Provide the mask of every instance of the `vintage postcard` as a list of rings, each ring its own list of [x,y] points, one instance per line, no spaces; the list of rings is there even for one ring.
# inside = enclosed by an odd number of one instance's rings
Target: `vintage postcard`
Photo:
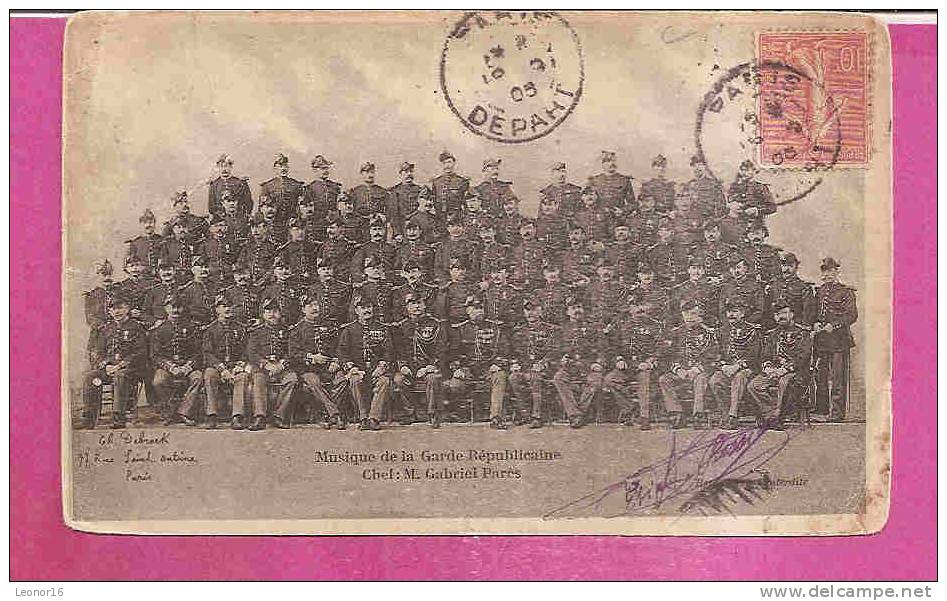
[[[454,11],[426,12],[179,12],[87,12],[71,17],[66,33],[64,82],[63,505],[67,524],[84,531],[126,533],[386,534],[390,533],[812,535],[876,533],[885,524],[889,505],[891,324],[891,73],[887,30],[870,17],[851,13]]]

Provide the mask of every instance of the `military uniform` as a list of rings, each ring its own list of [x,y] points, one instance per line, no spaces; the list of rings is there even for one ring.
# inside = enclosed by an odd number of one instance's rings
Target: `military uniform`
[[[361,244],[368,241],[369,237],[368,230],[370,221],[356,212],[345,214],[336,216],[337,220],[341,227],[343,237],[355,245]]]
[[[485,243],[481,242],[475,249],[470,266],[473,273],[478,276],[484,276],[509,263],[510,255],[510,247],[495,241],[492,243]]]
[[[391,384],[390,367],[393,355],[391,336],[387,325],[374,318],[364,323],[357,321],[352,322],[342,328],[339,338],[337,356],[342,360],[363,373],[359,375],[349,367],[346,371],[349,382],[349,389],[358,410],[358,416],[361,421],[372,420],[377,423],[381,419],[385,404],[388,400]],[[368,398],[368,387],[371,387],[371,399]]]
[[[800,278],[794,273],[787,276],[782,275],[769,283],[765,287],[765,315],[771,316],[773,307],[781,303],[789,304],[798,322],[809,325],[809,319],[813,317],[811,309],[814,297],[814,285]]]
[[[506,328],[511,329],[522,320],[522,312],[524,289],[520,288],[509,282],[502,283],[491,281],[482,295],[486,318],[500,322]]]
[[[509,344],[498,322],[486,319],[468,320],[451,325],[450,356],[456,359],[451,376],[445,383],[445,387],[450,397],[457,398],[467,395],[470,387],[469,380],[481,381],[489,385],[490,407],[490,418],[499,424],[503,421],[505,392],[508,384],[507,360],[509,356]]]
[[[436,302],[436,313],[446,320],[451,324],[455,324],[466,319],[466,304],[468,297],[476,294],[476,284],[470,282],[466,279],[461,280],[450,280],[441,290]]]
[[[270,278],[273,261],[277,254],[275,245],[269,238],[252,238],[243,245],[238,254],[237,263],[247,268],[250,273],[251,283],[256,286],[261,286]]]
[[[402,182],[388,189],[388,201],[386,213],[387,221],[391,225],[393,236],[402,235],[406,221],[418,208],[418,197],[423,187],[413,182]]]
[[[206,281],[191,280],[179,288],[178,293],[182,299],[189,318],[197,324],[202,325],[209,323],[214,317],[214,302],[217,292],[217,287],[211,283]]]
[[[607,373],[603,381],[603,390],[612,393],[617,401],[623,421],[627,420],[635,401],[637,401],[642,422],[650,423],[651,401],[655,375],[663,366],[660,359],[666,352],[663,340],[663,326],[661,322],[643,315],[640,319],[626,319],[618,325],[616,348],[618,352],[613,358],[614,368]],[[634,384],[636,395],[631,395]]]
[[[299,301],[300,291],[299,287],[291,278],[283,281],[275,280],[265,287],[260,296],[265,299],[272,299],[279,308],[283,322],[287,324],[294,324],[299,320],[301,309]]]
[[[724,278],[728,272],[729,263],[737,248],[722,241],[710,242],[704,240],[699,243],[696,248],[692,250],[694,255],[702,258],[704,267],[705,275],[709,278]]]
[[[739,204],[741,209],[757,208],[757,214],[743,218],[747,223],[751,220],[758,220],[776,212],[776,206],[771,192],[766,184],[747,178],[738,177],[729,187],[728,202]]]
[[[328,370],[337,349],[339,333],[339,324],[331,319],[324,319],[320,317],[316,320],[303,319],[289,329],[289,351],[294,371],[298,373],[303,385],[323,406],[330,421],[341,421],[338,403],[345,389],[344,380],[338,372]]]
[[[328,178],[323,178],[312,181],[305,187],[304,194],[305,199],[315,206],[315,210],[313,216],[313,220],[324,225],[329,213],[336,210],[338,198],[342,191],[342,185]]]
[[[448,341],[447,330],[449,325],[427,313],[415,318],[407,317],[395,323],[393,332],[398,360],[397,365],[398,371],[394,374],[393,381],[394,390],[400,397],[405,406],[410,406],[409,412],[413,416],[417,414],[419,409],[413,400],[412,389],[416,384],[423,382],[427,416],[437,415],[437,397],[447,365],[446,355]]]
[[[574,214],[571,219],[573,225],[582,229],[588,240],[593,241],[606,242],[610,237],[610,231],[613,226],[614,215],[603,209],[596,206],[589,207],[582,205]]]
[[[734,419],[739,418],[738,407],[754,374],[759,372],[762,340],[761,326],[741,320],[734,323],[726,321],[719,327],[718,332],[721,355],[719,366],[710,378],[709,387],[717,403],[718,410],[728,406],[728,416]]]
[[[251,371],[253,413],[258,425],[252,429],[262,428],[262,422],[267,414],[270,386],[279,386],[277,405],[273,413],[278,426],[287,424],[292,411],[291,402],[298,379],[296,373],[290,369],[290,359],[287,329],[281,323],[273,324],[262,322],[248,330],[247,358]],[[234,415],[246,416],[246,407],[235,407]],[[281,369],[269,371],[265,367],[282,365]]]
[[[759,323],[763,320],[764,300],[763,286],[755,279],[748,275],[739,279],[731,277],[724,281],[720,289],[718,301],[721,307],[726,306],[727,303],[738,302],[747,308],[746,320],[755,323]]]
[[[427,244],[433,244],[440,240],[445,234],[443,226],[444,219],[434,211],[424,211],[419,209],[409,214],[405,220],[405,224],[416,224],[421,232],[420,241]]]
[[[583,419],[597,393],[601,390],[603,382],[604,353],[602,331],[600,327],[584,319],[570,320],[561,327],[561,346],[564,356],[552,380],[562,406],[570,422]],[[578,400],[575,393],[578,388],[579,392]]]
[[[613,328],[618,326],[621,321],[631,295],[629,288],[616,279],[603,279],[597,276],[592,281],[587,290],[587,301],[590,319],[604,329],[609,327]]]
[[[779,420],[789,404],[799,398],[809,384],[812,353],[812,332],[805,326],[795,323],[779,325],[766,333],[763,339],[761,358],[762,373],[750,379],[748,390],[752,398],[758,405],[764,417],[769,420]],[[771,394],[776,388],[776,398]],[[785,373],[775,372],[781,368]]]
[[[719,290],[708,281],[705,276],[697,280],[689,279],[674,286],[670,296],[672,300],[673,306],[669,312],[671,316],[670,322],[676,325],[680,323],[680,310],[682,305],[688,302],[694,302],[699,307],[707,325],[713,326],[717,323],[720,312],[717,295]]]
[[[199,253],[206,261],[209,271],[208,280],[219,285],[229,282],[232,277],[233,266],[240,246],[228,235],[218,237],[208,237],[199,248]]]
[[[349,197],[351,198],[356,215],[364,219],[367,219],[376,214],[387,215],[389,204],[389,194],[387,190],[380,185],[363,183],[354,187],[349,192]]]
[[[226,177],[220,176],[210,181],[208,189],[208,197],[207,212],[211,215],[224,213],[222,197],[226,190],[237,203],[237,210],[247,217],[253,210],[253,201],[247,177],[239,177],[231,175]]]
[[[340,279],[347,279],[352,274],[351,267],[351,263],[352,257],[357,247],[353,241],[344,236],[340,236],[335,238],[330,237],[325,241],[319,249],[317,255],[317,261],[333,267],[335,276]]]
[[[570,284],[583,288],[594,276],[597,265],[603,254],[589,242],[584,243],[571,245],[561,256],[561,262],[563,278]]]
[[[159,263],[174,265],[176,269],[176,275],[179,283],[184,283],[189,279],[192,260],[201,255],[200,246],[194,239],[189,238],[182,240],[172,237],[165,240],[159,252]]]
[[[723,187],[717,179],[707,174],[688,181],[686,187],[687,193],[693,196],[696,207],[705,219],[709,219],[723,216],[726,212],[726,200]]]
[[[779,258],[779,253],[776,248],[768,244],[762,242],[757,244],[748,244],[742,248],[742,254],[745,258],[750,269],[750,273],[751,277],[755,277],[759,282],[766,284],[778,279],[780,275]]]
[[[546,258],[546,252],[544,246],[540,241],[533,239],[523,239],[511,249],[510,261],[513,267],[512,278],[527,288],[532,288],[537,282],[541,282],[542,278],[541,268]]]
[[[647,306],[646,313],[651,319],[659,321],[663,323],[667,321],[670,307],[670,297],[663,287],[653,284],[646,286],[642,284],[630,288],[630,295],[636,304],[642,304]]]
[[[469,266],[474,265],[478,251],[479,241],[476,241],[467,235],[457,238],[448,237],[439,245],[436,251],[435,263],[436,275],[445,276],[449,274],[449,267],[452,260],[458,260],[465,265]],[[475,277],[480,274],[471,274]]]
[[[682,324],[669,332],[669,341],[665,363],[669,366],[669,371],[660,376],[658,380],[666,410],[670,413],[680,415],[681,407],[677,394],[679,389],[685,386],[694,394],[694,415],[703,414],[705,398],[711,374],[715,371],[720,355],[718,339],[715,330],[701,323],[693,325]],[[683,374],[678,370],[685,370]]]
[[[512,340],[516,340],[516,345],[511,347],[512,355],[509,380],[517,418],[522,418],[528,411],[529,417],[535,420],[543,420],[543,384],[553,370],[562,354],[560,330],[557,326],[538,320],[518,325],[513,331]],[[526,404],[527,392],[531,402]]]
[[[145,293],[142,310],[146,313],[144,320],[148,323],[152,325],[160,320],[164,320],[168,317],[165,308],[165,300],[168,296],[173,295],[178,291],[179,285],[175,282],[159,282],[150,287]]]
[[[604,256],[605,261],[613,265],[620,280],[627,282],[633,282],[636,276],[639,260],[642,251],[642,247],[629,240],[622,242],[614,241],[606,245]]]
[[[540,214],[536,219],[536,239],[544,248],[547,259],[556,256],[565,249],[568,243],[568,237],[569,223],[566,217],[557,213],[551,214]]]
[[[275,204],[277,210],[275,219],[277,223],[283,224],[296,214],[300,197],[304,194],[305,183],[288,176],[278,176],[261,183],[261,198],[265,197]]]
[[[205,237],[207,233],[208,222],[205,218],[189,213],[176,215],[164,224],[163,233],[165,238],[171,238],[173,234],[173,228],[177,223],[182,223],[189,239],[194,240],[199,240]]]
[[[686,254],[681,252],[681,247],[672,240],[659,241],[645,249],[644,254],[653,266],[656,278],[663,285],[670,288],[679,282],[686,266]]]
[[[436,256],[436,252],[434,247],[419,240],[415,241],[409,239],[404,241],[396,248],[393,267],[396,271],[400,271],[404,269],[405,265],[412,262],[417,263],[425,277],[432,278],[438,273],[435,268]]]
[[[116,290],[116,284],[110,283],[104,286],[99,286],[85,293],[84,294],[84,309],[87,325],[93,330],[100,328],[109,320],[109,316],[107,308]]]
[[[469,194],[470,180],[455,173],[445,173],[432,180],[436,211],[446,218],[451,215],[459,215],[464,205],[465,200]]]
[[[218,294],[223,294],[233,304],[234,310],[234,319],[239,323],[245,326],[259,317],[259,307],[260,295],[257,287],[250,285],[243,285],[235,283],[220,289]]]
[[[638,200],[641,207],[647,206],[659,213],[668,213],[674,210],[675,200],[675,185],[672,181],[662,178],[654,178],[645,181],[642,183]]]
[[[159,410],[169,419],[176,415],[184,415],[195,405],[203,379],[203,363],[201,326],[185,317],[167,319],[156,324],[149,334],[149,343],[151,354],[151,363],[154,369],[153,385]],[[173,389],[183,384],[185,388],[181,403],[177,410],[171,406]]]
[[[534,293],[536,300],[544,306],[544,316],[548,322],[556,325],[560,325],[566,320],[566,302],[571,294],[569,287],[564,282],[554,282],[556,283],[545,282],[543,286],[535,290]]]
[[[352,293],[352,288],[349,284],[335,277],[325,280],[318,280],[306,287],[305,296],[313,296],[319,299],[321,309],[320,314],[337,323],[344,323],[348,322],[349,303]]]
[[[126,410],[133,401],[136,385],[143,373],[148,348],[145,332],[139,323],[131,319],[127,319],[121,322],[110,321],[102,325],[90,335],[88,346],[90,368],[83,376],[82,394],[84,411],[84,426],[91,428],[96,426],[101,408],[101,383],[111,381],[113,389],[113,403],[112,414],[113,424],[123,428],[126,418]],[[106,372],[106,366],[118,367],[110,376]]]
[[[820,412],[828,412],[833,419],[842,420],[846,416],[849,390],[850,364],[850,351],[855,345],[851,330],[858,317],[855,293],[853,288],[837,282],[829,282],[819,286],[816,290],[808,322],[833,326],[833,330],[816,329],[813,343],[816,363],[816,410]]]
[[[478,237],[481,230],[487,227],[495,227],[496,218],[484,208],[477,211],[473,211],[465,209],[462,213],[462,222],[464,226],[464,233],[473,237]]]
[[[290,267],[293,271],[294,277],[300,282],[305,283],[314,277],[316,269],[316,260],[318,249],[318,245],[306,239],[301,240],[289,240],[276,249],[277,256],[281,259],[284,264]]]
[[[633,188],[631,177],[617,173],[603,173],[589,177],[589,185],[595,190],[601,207],[609,210],[620,209],[633,212],[638,210],[638,206]]]
[[[361,280],[365,277],[363,271],[364,262],[367,257],[373,257],[379,260],[386,273],[391,274],[395,266],[395,257],[398,247],[391,243],[381,240],[376,241],[371,240],[360,245],[354,250],[350,263],[350,271],[353,281]]]
[[[582,188],[576,184],[568,182],[564,183],[555,182],[548,185],[540,190],[540,194],[556,204],[560,213],[566,216],[571,216],[581,209],[581,198]]]
[[[222,380],[221,375],[227,371],[231,374],[232,392],[231,396],[233,415],[241,415],[249,387],[249,376],[247,368],[246,346],[247,336],[245,327],[233,319],[225,320],[218,319],[203,328],[202,345],[204,368],[203,377],[207,400],[206,415],[216,416],[222,404],[221,389]]]
[[[367,280],[353,284],[350,311],[351,319],[355,319],[355,305],[361,302],[366,302],[374,307],[374,316],[386,324],[392,320],[393,308],[393,287],[387,280]]]
[[[234,245],[234,251],[238,250],[250,237],[250,228],[249,215],[245,215],[237,211],[230,213],[224,211],[221,215],[227,226],[227,232],[226,237],[231,244]]]
[[[133,256],[139,259],[147,266],[149,274],[155,274],[160,255],[160,249],[164,239],[156,233],[144,234],[126,241],[129,245],[128,256]]]
[[[406,308],[406,300],[409,295],[424,301],[426,309],[434,307],[439,293],[439,289],[437,285],[422,280],[413,284],[409,282],[394,287],[392,291],[392,319],[395,321],[401,321],[407,317]]]
[[[503,212],[504,205],[510,200],[515,199],[515,195],[512,190],[512,182],[504,181],[497,179],[489,179],[482,182],[475,187],[473,191],[480,198],[483,209],[493,217],[499,217]]]
[[[149,290],[154,284],[152,279],[143,274],[141,276],[128,278],[115,284],[115,289],[121,296],[127,300],[132,312],[132,318],[140,323],[147,329],[153,321],[148,311],[147,299],[147,294]]]

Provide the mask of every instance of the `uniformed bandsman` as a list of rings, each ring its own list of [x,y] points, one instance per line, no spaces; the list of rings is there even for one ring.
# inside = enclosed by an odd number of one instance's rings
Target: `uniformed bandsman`
[[[114,272],[111,262],[106,259],[96,264],[95,271],[100,281],[99,285],[84,294],[84,311],[87,324],[93,331],[101,327],[108,321],[109,315],[108,310],[109,300],[115,291]]]
[[[603,381],[603,390],[612,393],[616,399],[620,408],[619,421],[622,425],[629,425],[632,421],[633,404],[638,403],[639,427],[643,430],[649,430],[651,426],[651,403],[657,374],[667,366],[663,359],[666,355],[665,340],[663,333],[664,327],[661,322],[648,316],[648,306],[631,300],[627,308],[627,313],[618,326],[616,341],[617,352],[613,359],[613,369],[607,373]],[[637,393],[632,395],[632,388]]]
[[[390,282],[386,280],[386,271],[383,263],[380,258],[374,255],[366,255],[363,260],[362,272],[363,276],[361,280],[353,284],[350,314],[350,319],[356,319],[355,306],[361,303],[368,303],[373,306],[375,317],[385,323],[390,323],[392,319],[393,305],[393,287]]]
[[[763,285],[769,284],[780,277],[779,256],[779,249],[764,242],[769,235],[768,228],[761,220],[748,225],[746,242],[742,249],[742,253],[746,257],[751,276]]]
[[[305,234],[305,239],[314,244],[321,244],[326,239],[326,232],[327,218],[317,216],[314,202],[311,198],[304,196],[299,206],[297,218]]]
[[[278,301],[274,298],[264,298],[261,303],[262,321],[248,330],[247,359],[251,372],[253,421],[248,425],[247,430],[258,431],[266,428],[266,420],[270,390],[277,388],[276,406],[273,412],[273,423],[277,428],[284,429],[291,427],[289,421],[291,414],[293,393],[298,381],[296,373],[291,369],[290,364],[287,329],[283,322]],[[235,417],[244,418],[244,413],[237,414],[235,409]]]
[[[189,234],[183,222],[175,222],[172,227],[172,235],[165,238],[159,253],[159,263],[174,265],[176,277],[181,285],[189,280],[191,274],[190,270],[193,258],[200,255],[201,249],[201,243]]]
[[[470,187],[470,180],[456,173],[456,159],[450,152],[444,151],[437,157],[442,167],[442,174],[432,180],[432,186],[437,213],[446,220],[448,216],[460,213]]]
[[[544,319],[552,324],[561,325],[566,319],[566,301],[571,295],[570,289],[561,279],[561,270],[558,264],[548,261],[542,265],[541,271],[544,284],[534,292],[535,296],[544,305]]]
[[[330,174],[333,163],[321,155],[316,155],[311,162],[311,166],[317,177],[306,186],[304,194],[304,200],[313,206],[312,217],[316,223],[320,223],[324,226],[330,212],[336,210],[338,198],[342,190],[341,184],[330,179]],[[319,237],[311,240],[323,239]]]
[[[224,295],[231,302],[234,318],[237,322],[245,326],[249,325],[259,314],[259,288],[252,284],[250,267],[248,263],[239,263],[235,266],[233,284],[220,289],[219,293]]]
[[[198,325],[205,325],[214,319],[214,302],[217,292],[217,286],[209,281],[209,270],[206,259],[199,255],[192,258],[191,269],[192,277],[187,283],[180,287],[178,293],[182,299],[187,317]]]
[[[739,429],[739,404],[742,400],[752,377],[760,371],[760,357],[762,350],[762,339],[761,326],[745,321],[746,308],[741,304],[739,299],[734,299],[723,308],[726,319],[717,330],[720,348],[720,364],[710,378],[709,387],[719,409],[724,407],[728,408],[727,418],[724,427],[728,429]]]
[[[484,279],[481,283],[481,287],[486,317],[502,323],[504,328],[509,332],[522,321],[522,309],[525,291],[510,280],[511,266],[505,259],[492,264],[490,268],[484,275]]]
[[[258,287],[265,285],[270,276],[270,272],[276,253],[276,246],[268,236],[267,226],[263,218],[258,215],[251,221],[251,238],[240,249],[237,259],[237,265],[242,266],[248,270],[250,275],[250,285]]]
[[[474,296],[469,296],[466,301],[467,319],[451,325],[450,345],[451,353],[450,377],[445,381],[445,389],[450,399],[469,398],[469,391],[476,381],[486,383],[489,389],[490,409],[490,427],[496,429],[506,429],[504,414],[504,400],[508,379],[509,343],[498,322],[485,318],[482,301]]]
[[[435,306],[435,302],[439,293],[438,285],[428,280],[428,276],[416,261],[409,260],[401,267],[401,276],[405,282],[393,289],[392,316],[395,321],[404,319],[407,315],[406,303],[409,296],[423,301],[426,310],[432,310]]]
[[[89,429],[96,427],[101,408],[101,388],[104,383],[111,382],[113,389],[112,428],[124,428],[126,424],[126,410],[133,403],[136,385],[142,375],[147,353],[147,343],[144,330],[138,322],[130,318],[128,302],[120,293],[110,297],[107,307],[110,319],[93,332],[89,339],[88,348],[90,366],[83,376],[82,394],[83,404],[83,420],[79,427]]]
[[[214,285],[219,286],[228,285],[232,277],[232,271],[239,245],[229,233],[226,219],[220,215],[214,215],[211,219],[208,236],[200,246],[199,253],[205,260],[209,271],[207,280]]]
[[[521,304],[525,320],[513,330],[512,340],[517,342],[511,346],[511,359],[509,380],[514,406],[514,425],[520,425],[528,420],[530,429],[542,428],[544,422],[543,399],[543,386],[555,371],[562,353],[559,327],[542,320],[543,304],[534,299],[527,299]]]
[[[737,204],[736,214],[746,223],[759,220],[776,212],[776,205],[768,186],[756,180],[758,169],[752,160],[745,160],[740,165],[734,182],[730,185],[727,197],[728,204]]]
[[[817,287],[808,321],[813,324],[816,373],[816,410],[822,412],[828,411],[829,419],[836,422],[844,421],[848,405],[851,350],[855,345],[850,327],[859,319],[854,288],[838,282],[840,264],[833,258],[824,258],[820,267],[823,284]]]
[[[655,271],[649,262],[640,260],[637,271],[637,281],[630,290],[634,302],[645,306],[648,317],[665,324],[669,321],[670,297],[666,289],[657,283]]]
[[[423,187],[415,183],[414,179],[415,165],[409,162],[403,162],[399,169],[400,182],[388,190],[386,217],[391,230],[391,237],[403,236],[404,225],[408,217],[418,209],[419,203],[419,196]]]
[[[543,283],[542,266],[546,260],[545,248],[542,242],[537,239],[535,221],[525,217],[519,224],[519,241],[511,248],[512,279],[522,287],[527,288],[532,288]]]
[[[363,301],[354,305],[357,319],[342,328],[340,335],[336,354],[340,361],[342,370],[358,412],[361,430],[381,430],[380,422],[385,406],[388,401],[391,387],[391,368],[393,357],[393,349],[389,327],[374,315],[373,304]]]
[[[466,267],[475,263],[477,250],[478,240],[472,239],[473,232],[466,232],[461,216],[451,216],[448,220],[447,230],[449,236],[436,248],[435,263],[436,275],[442,279],[448,274],[450,266],[455,259],[463,263]]]
[[[704,219],[710,219],[723,216],[726,211],[726,199],[723,187],[719,181],[708,172],[707,166],[702,157],[694,155],[689,161],[695,177],[685,184],[684,189],[692,196],[697,207]]]
[[[273,300],[279,308],[279,312],[284,325],[297,323],[300,317],[300,307],[298,298],[300,294],[299,284],[294,278],[294,272],[291,265],[278,254],[274,259],[272,269],[273,277],[270,284],[265,287],[260,295],[264,298]]]
[[[173,293],[164,300],[164,307],[167,317],[154,325],[149,333],[150,360],[154,370],[153,383],[158,409],[165,417],[165,424],[184,423],[190,427],[197,424],[188,414],[196,404],[203,378],[202,328],[187,316],[184,298]],[[174,388],[185,387],[180,405],[176,407],[171,406]]]
[[[277,247],[281,246],[286,240],[288,219],[284,220],[281,217],[277,198],[272,196],[261,196],[259,203],[259,210],[256,217],[260,218],[266,227],[267,236],[273,244]]]
[[[612,241],[605,248],[603,259],[614,266],[619,282],[629,285],[635,281],[637,272],[637,264],[643,252],[643,247],[634,240],[630,226],[625,220],[615,219],[613,223]]]
[[[739,254],[734,254],[730,260],[730,275],[721,286],[718,299],[721,307],[728,301],[739,299],[741,304],[746,307],[746,319],[754,323],[762,323],[765,298],[762,284],[750,275],[750,270],[746,258]]]
[[[603,371],[605,362],[602,333],[601,329],[586,318],[583,300],[577,297],[570,297],[566,302],[568,319],[561,327],[561,349],[563,353],[557,370],[552,380],[559,397],[560,402],[572,428],[581,428],[586,422],[587,414],[596,396],[602,388],[604,375]]]
[[[512,190],[512,182],[499,180],[499,170],[501,162],[500,158],[491,158],[483,161],[482,170],[486,179],[476,186],[472,191],[481,201],[483,209],[493,217],[499,217],[503,212],[503,207],[508,199],[515,196]]]
[[[162,241],[162,237],[155,232],[156,220],[153,213],[150,209],[146,209],[138,220],[144,230],[142,234],[125,242],[129,245],[128,256],[136,256],[143,261],[147,269],[148,274],[153,277],[156,276],[156,270],[159,257],[159,251]]]
[[[167,238],[172,236],[172,230],[176,224],[183,224],[185,230],[188,236],[192,240],[201,240],[206,236],[207,230],[207,220],[191,213],[188,195],[187,191],[182,190],[174,194],[171,200],[175,215],[164,224],[163,234]]]
[[[222,386],[231,385],[232,416],[231,425],[232,429],[241,429],[246,426],[242,419],[246,399],[249,393],[249,378],[246,354],[246,328],[235,319],[234,304],[226,295],[220,294],[214,300],[217,319],[204,327],[202,334],[202,346],[204,370],[203,378],[207,401],[206,410],[206,428],[215,429],[218,424],[218,411],[223,406]]]
[[[241,212],[237,204],[237,200],[229,191],[225,190],[221,195],[221,201],[223,208],[222,212],[216,215],[226,223],[226,235],[230,243],[234,245],[235,253],[243,243],[250,238],[250,224],[251,214]]]
[[[396,248],[393,267],[397,271],[404,271],[409,263],[416,264],[422,271],[425,277],[432,280],[435,278],[435,270],[436,252],[434,247],[423,241],[423,230],[421,225],[415,218],[411,218],[406,225],[405,232],[405,239]]]
[[[762,415],[763,426],[772,429],[782,429],[782,420],[785,414],[789,412],[799,400],[809,384],[812,355],[812,331],[807,327],[795,322],[791,306],[784,302],[774,306],[774,319],[776,327],[767,332],[763,339],[761,359],[761,372],[749,381],[748,390]]]
[[[565,162],[557,161],[552,166],[552,182],[540,190],[540,194],[545,198],[549,199],[557,205],[561,214],[571,218],[580,207],[580,197],[582,193],[582,187],[567,181],[567,170]]]
[[[317,253],[317,264],[324,264],[332,267],[334,275],[342,280],[348,280],[352,271],[350,263],[357,244],[343,234],[343,223],[338,220],[333,220],[328,223],[326,241],[321,245]]]
[[[559,213],[558,207],[555,202],[542,197],[539,202],[538,213],[534,225],[537,239],[543,247],[547,260],[555,260],[561,252],[565,250],[568,243],[568,235],[570,227],[570,223],[567,217]]]
[[[425,405],[424,414],[433,428],[438,428],[440,424],[440,409],[437,403],[441,390],[441,382],[447,367],[447,324],[427,312],[424,298],[408,292],[404,300],[406,316],[395,324],[393,337],[397,356],[397,370],[393,378],[393,389],[408,410],[401,423],[413,423],[422,410],[414,400],[413,389],[419,384],[423,384]]]
[[[584,231],[587,239],[591,241],[606,242],[609,238],[611,226],[616,216],[614,211],[610,211],[601,206],[595,188],[588,186],[581,190],[581,202],[571,215],[572,228],[578,227]]]
[[[289,219],[288,225],[289,239],[284,244],[277,248],[277,256],[281,258],[284,264],[290,267],[296,279],[297,284],[302,285],[309,283],[315,276],[315,264],[318,250],[318,246],[307,238],[304,221],[300,218],[296,217]]]
[[[170,296],[176,294],[179,285],[175,274],[176,269],[174,264],[161,262],[158,266],[158,275],[159,281],[145,292],[143,309],[144,313],[143,318],[149,326],[156,322],[165,320],[167,316],[165,309],[165,300]]]
[[[454,257],[450,261],[448,270],[449,280],[441,289],[435,307],[435,313],[452,325],[465,320],[467,316],[467,299],[476,294],[477,283],[468,277],[467,263],[462,259]]]
[[[350,272],[353,283],[364,279],[363,271],[366,258],[370,256],[377,259],[386,273],[390,273],[394,267],[397,248],[395,244],[386,240],[386,222],[383,216],[377,215],[370,220],[368,241],[356,247],[352,255]]]
[[[814,295],[814,285],[810,282],[806,281],[799,277],[798,272],[799,261],[795,254],[788,252],[781,252],[779,256],[780,277],[776,278],[765,286],[765,308],[768,314],[772,314],[772,308],[779,302],[786,301],[791,305],[797,322],[806,324],[811,316],[810,308],[812,304]]]
[[[638,201],[642,207],[646,206],[658,213],[667,214],[674,210],[675,196],[675,184],[666,178],[667,164],[667,158],[660,154],[652,159],[651,165],[653,173],[653,178],[647,180],[642,183]]]
[[[360,174],[363,178],[363,183],[354,187],[349,191],[349,195],[352,199],[353,209],[358,216],[366,220],[377,214],[385,215],[389,206],[389,193],[385,188],[375,183],[376,168],[373,162],[365,162],[360,169]]]
[[[291,217],[296,214],[300,198],[304,193],[305,183],[289,176],[290,171],[289,160],[285,154],[280,153],[275,156],[273,167],[277,175],[261,184],[260,198],[268,198],[275,204],[276,210],[275,220],[280,224],[284,224]]]
[[[125,260],[124,271],[128,274],[127,278],[115,285],[115,290],[120,293],[128,301],[130,309],[130,316],[147,328],[152,323],[148,320],[146,298],[148,290],[154,285],[154,280],[147,275],[147,268],[144,262],[136,255],[129,255]]]
[[[337,348],[340,324],[323,313],[323,304],[318,296],[304,294],[301,299],[303,319],[289,329],[289,350],[294,370],[299,376],[303,387],[321,403],[326,413],[327,419],[324,425],[327,429],[334,427],[343,431],[347,426],[338,404],[347,384],[340,373],[340,362],[334,359]]]
[[[688,279],[676,285],[672,290],[670,296],[673,305],[670,312],[672,318],[676,318],[680,313],[680,309],[685,303],[692,302],[699,306],[706,325],[711,326],[716,325],[720,311],[718,304],[718,289],[705,277],[704,262],[701,257],[691,257],[687,269]],[[676,325],[680,323],[677,319],[672,319],[672,323]]]
[[[217,160],[216,165],[219,173],[217,177],[211,180],[208,187],[208,202],[207,209],[208,215],[222,214],[224,210],[222,199],[225,193],[236,201],[238,212],[246,217],[252,213],[253,201],[247,177],[238,177],[233,175],[233,168],[234,162],[231,156],[223,153]]]
[[[703,323],[700,308],[695,302],[688,302],[681,307],[682,323],[668,333],[668,341],[665,362],[668,371],[660,376],[658,380],[665,407],[669,414],[672,429],[683,428],[686,424],[678,395],[683,388],[693,395],[694,402],[693,417],[695,424],[706,424],[706,417],[704,412],[706,395],[710,377],[718,364],[720,355],[718,339],[715,331]]]
[[[354,245],[362,244],[368,240],[368,229],[370,220],[357,212],[351,196],[344,192],[338,198],[336,211],[330,215],[329,222],[327,226],[327,240],[328,238],[328,227],[334,222],[339,224],[341,236]],[[373,218],[377,215],[382,213],[374,213]]]
[[[607,210],[612,211],[619,209],[623,212],[635,212],[638,207],[632,182],[633,178],[618,172],[615,151],[602,151],[600,155],[603,173],[595,175],[589,178],[589,184],[596,192],[601,206]]]
[[[319,298],[321,305],[320,314],[340,324],[348,321],[352,288],[350,283],[337,277],[334,266],[330,263],[320,261],[316,267],[317,279],[305,289],[306,296]]]

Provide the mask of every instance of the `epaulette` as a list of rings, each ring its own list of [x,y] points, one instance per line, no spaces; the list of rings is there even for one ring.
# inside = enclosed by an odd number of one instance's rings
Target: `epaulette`
[[[135,242],[135,240],[136,240],[142,236],[140,236],[135,238],[127,240],[124,241],[125,244],[131,244]]]
[[[464,321],[456,323],[451,325],[452,328],[457,328],[467,324],[470,320],[464,320]]]
[[[510,186],[512,185],[512,181],[497,180],[497,183]]]
[[[247,176],[240,176],[239,179],[246,182],[249,181],[250,178]]]
[[[247,330],[248,332],[256,330],[261,328],[266,323],[259,319],[253,319],[247,326]]]
[[[408,317],[404,318],[388,324],[389,327],[399,327],[408,321]]]

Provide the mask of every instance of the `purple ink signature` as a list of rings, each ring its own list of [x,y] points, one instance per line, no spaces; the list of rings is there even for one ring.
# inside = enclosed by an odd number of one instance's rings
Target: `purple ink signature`
[[[754,496],[756,488],[769,489],[769,478],[765,473],[761,479],[746,478],[784,449],[794,436],[790,431],[773,431],[760,426],[729,432],[699,431],[690,437],[671,431],[668,455],[662,460],[644,467],[603,488],[550,511],[543,518],[576,517],[606,513],[606,518],[647,512],[673,502],[681,501],[680,512],[689,512],[698,506],[701,493],[721,488],[748,486]],[[605,512],[605,506],[616,505],[616,495],[624,495],[618,512]],[[738,491],[739,496],[745,500],[753,498]]]

